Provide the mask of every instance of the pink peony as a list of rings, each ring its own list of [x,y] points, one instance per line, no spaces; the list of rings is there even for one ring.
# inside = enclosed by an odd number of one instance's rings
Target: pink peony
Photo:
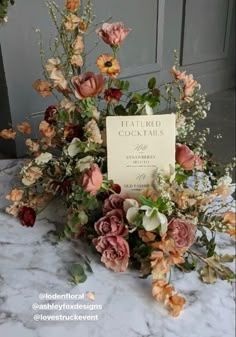
[[[107,213],[106,215],[96,222],[94,226],[96,231],[99,235],[114,235],[125,236],[128,234],[128,230],[125,226],[124,224],[123,211],[120,209],[113,209],[113,210]]]
[[[187,250],[190,245],[194,242],[196,230],[196,225],[195,227],[192,223],[179,219],[173,219],[169,222],[168,226],[168,230],[167,233],[174,239],[176,246],[176,248],[182,248]]]
[[[81,180],[82,184],[81,184],[84,189],[92,195],[95,195],[101,187],[103,182],[103,177],[101,172],[100,169],[97,164],[91,163],[89,169],[85,169],[82,174]]]
[[[125,39],[131,30],[124,27],[124,24],[121,22],[117,22],[113,23],[104,23],[100,29],[96,30],[96,33],[102,38],[104,42],[111,46],[117,46],[119,47],[124,39]]]
[[[90,97],[94,97],[97,96],[103,92],[106,82],[105,78],[101,75],[102,74],[97,75],[92,72],[87,72],[79,76],[74,76],[71,81],[75,89],[75,95],[78,99],[82,99]]]
[[[107,268],[111,269],[116,272],[123,272],[127,269],[129,260],[130,253],[129,252],[129,246],[127,242],[123,237],[119,236],[101,236],[96,239],[93,240],[93,244],[94,244],[98,252],[102,253],[101,261],[105,264]]]
[[[199,156],[195,155],[192,150],[191,151],[187,145],[177,144],[176,145],[176,162],[181,165],[181,167],[185,170],[192,170],[195,168],[199,170],[202,170],[202,161]]]
[[[123,206],[124,198],[117,194],[113,194],[109,196],[110,197],[106,199],[104,203],[103,212],[105,214],[115,209],[119,209],[123,210]]]

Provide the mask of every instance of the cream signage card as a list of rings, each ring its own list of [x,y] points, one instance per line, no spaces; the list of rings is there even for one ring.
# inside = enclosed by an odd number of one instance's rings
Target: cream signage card
[[[107,117],[106,121],[107,135],[108,167],[108,178],[119,184],[124,192],[130,191],[137,192],[146,188],[152,184],[153,174],[157,168],[166,172],[170,173],[170,167],[175,165],[175,114],[168,114],[166,115],[138,116],[115,116]]]

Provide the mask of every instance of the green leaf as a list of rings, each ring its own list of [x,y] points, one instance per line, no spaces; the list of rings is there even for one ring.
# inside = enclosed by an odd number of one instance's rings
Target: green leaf
[[[73,265],[72,265],[69,271],[72,277],[72,282],[74,282],[76,284],[85,282],[87,278],[87,274],[86,276],[83,266],[79,264],[75,264]]]
[[[115,107],[114,110],[116,115],[121,116],[127,116],[128,114],[128,113],[124,107],[122,106],[124,105],[119,105]]]
[[[150,90],[154,89],[154,88],[156,85],[156,78],[155,77],[151,78],[148,82],[148,87]]]

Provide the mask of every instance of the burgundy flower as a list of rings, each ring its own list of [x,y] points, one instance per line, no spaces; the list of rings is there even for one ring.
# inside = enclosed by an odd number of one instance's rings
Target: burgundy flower
[[[174,240],[177,248],[182,248],[187,250],[190,245],[194,242],[195,238],[196,230],[196,226],[189,222],[179,219],[173,219],[169,222],[168,226],[168,230],[167,232]]]
[[[58,109],[58,107],[54,105],[52,105],[48,107],[45,112],[44,116],[44,120],[46,121],[50,124],[55,124],[56,120],[55,117],[57,113]]]
[[[18,216],[22,225],[28,227],[33,227],[36,219],[36,213],[34,209],[30,207],[24,206],[19,210]]]
[[[114,104],[115,104],[121,99],[122,95],[122,91],[119,89],[114,88],[110,88],[106,90],[105,89],[104,95],[104,99],[108,102]]]
[[[106,215],[96,222],[94,226],[96,231],[99,235],[116,235],[125,236],[128,234],[128,230],[125,226],[124,221],[123,215],[124,217],[123,211],[120,209],[113,209],[113,210],[107,213]]]
[[[68,179],[66,179],[62,182],[52,181],[50,184],[51,187],[55,190],[57,190],[57,193],[65,195],[71,192],[72,184],[70,180]]]
[[[176,144],[176,162],[181,165],[181,167],[185,170],[192,170],[195,168],[199,169],[197,170],[202,170],[202,161],[199,156],[195,155],[191,149],[186,145],[178,144]]]
[[[74,139],[72,138],[77,138],[82,139],[84,135],[84,132],[82,127],[78,125],[69,124],[64,127],[64,136],[67,141],[70,142]]]
[[[129,246],[127,242],[123,237],[119,236],[101,236],[96,239],[93,240],[93,244],[94,244],[98,252],[102,253],[101,261],[105,264],[107,268],[111,269],[116,272],[123,272],[127,269],[129,260],[130,253],[129,250]]]
[[[123,210],[123,206],[124,198],[117,194],[111,194],[105,201],[103,209],[103,213],[105,214],[111,211],[111,210],[118,209]]]

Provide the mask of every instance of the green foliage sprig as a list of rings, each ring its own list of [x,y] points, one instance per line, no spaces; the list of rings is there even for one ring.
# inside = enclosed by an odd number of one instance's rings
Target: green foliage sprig
[[[0,24],[4,23],[6,20],[9,4],[13,5],[16,2],[13,0],[0,0]]]

